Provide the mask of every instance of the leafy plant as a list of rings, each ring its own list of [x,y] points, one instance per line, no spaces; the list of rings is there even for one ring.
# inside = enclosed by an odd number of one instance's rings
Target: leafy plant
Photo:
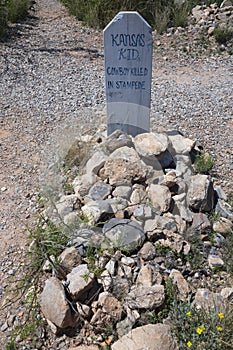
[[[7,7],[6,0],[0,0],[0,37],[4,37],[3,36],[5,33],[6,28],[7,24]]]
[[[201,267],[203,267],[203,264],[205,260],[207,257],[207,253],[205,250],[203,243],[200,238],[197,232],[191,232],[193,233],[188,235],[190,236],[185,238],[190,242],[191,247],[190,251],[184,258],[191,266],[193,270],[197,270]]]
[[[224,45],[228,43],[229,41],[233,39],[233,30],[232,28],[228,28],[223,26],[218,26],[220,27],[215,28],[213,34],[215,38],[216,41],[220,44],[224,44]]]
[[[221,303],[221,310],[217,303],[213,308],[209,307],[205,309],[194,306],[189,302],[175,301],[173,309],[170,315],[172,322],[172,329],[180,349],[211,350],[217,350],[221,349],[226,350],[233,349],[233,310],[232,305],[227,306]]]
[[[0,0],[0,37],[2,37],[5,35],[8,22],[12,22],[12,23],[25,18],[28,13],[29,8],[31,7],[32,1],[30,0]]]
[[[208,174],[209,172],[213,167],[215,163],[211,156],[207,153],[204,153],[200,155],[195,159],[194,166],[195,170],[199,173],[204,174]]]
[[[8,20],[11,22],[15,22],[21,19],[25,18],[31,5],[31,0],[9,0],[7,1],[8,15]]]
[[[167,246],[163,245],[159,242],[158,241],[155,245],[156,248],[161,255],[167,255],[165,254],[171,251],[171,248]]]
[[[233,252],[233,231],[229,231],[227,235],[226,234],[226,238],[222,243],[222,255],[224,259],[224,263],[227,271],[233,278],[233,262],[232,258]]]
[[[184,3],[180,4],[175,2],[175,4],[172,13],[173,25],[176,27],[186,27],[188,23],[188,18],[191,8],[188,2],[186,0]]]
[[[14,340],[10,340],[6,345],[6,350],[16,350],[16,344]]]

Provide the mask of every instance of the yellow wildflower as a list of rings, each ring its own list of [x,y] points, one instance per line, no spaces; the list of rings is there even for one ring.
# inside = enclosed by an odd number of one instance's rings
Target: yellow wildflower
[[[221,326],[217,326],[216,329],[221,332],[223,329]]]
[[[189,348],[192,346],[192,342],[190,341],[189,342],[188,340],[187,345]]]
[[[196,327],[196,331],[200,336],[202,334],[205,329],[204,325],[201,326],[197,328]]]
[[[190,317],[192,315],[191,311],[189,311],[185,314]]]
[[[222,313],[218,313],[219,318],[222,319],[224,318],[224,314]]]

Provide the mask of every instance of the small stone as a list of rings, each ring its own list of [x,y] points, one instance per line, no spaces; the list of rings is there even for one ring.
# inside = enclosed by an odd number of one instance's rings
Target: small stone
[[[83,303],[87,297],[88,299],[88,293],[91,288],[92,288],[94,281],[94,275],[93,273],[89,271],[88,266],[87,264],[82,264],[72,269],[71,274],[70,272],[67,276],[67,280],[70,282],[69,286],[69,290],[72,297],[76,302],[77,300]]]
[[[230,230],[233,230],[233,222],[227,218],[221,217],[220,219],[213,223],[213,228],[214,232],[219,232],[217,233],[223,234],[223,235],[228,233],[232,231]]]
[[[111,186],[101,181],[100,181],[96,183],[90,188],[87,198],[88,196],[90,199],[95,201],[102,200],[106,199],[111,192]]]
[[[8,329],[8,325],[7,320],[1,327],[1,331],[3,332],[7,330]]]
[[[153,209],[154,211],[159,213],[166,212],[168,211],[170,206],[171,200],[171,193],[168,188],[168,187],[160,185],[157,185],[151,184],[148,189],[148,195],[152,203]]]
[[[220,268],[224,266],[224,261],[217,255],[209,255],[208,258],[208,263],[211,269],[218,268]]]
[[[188,202],[190,209],[202,211],[206,211],[208,212],[212,210],[214,206],[214,193],[213,184],[210,178],[206,175],[205,175],[198,174],[191,177],[188,192]]]
[[[155,246],[150,242],[146,242],[143,246],[139,251],[138,253],[138,257],[145,261],[153,260],[153,259],[156,255],[156,251],[157,253]]]
[[[150,287],[156,284],[160,285],[162,282],[162,275],[161,275],[156,267],[152,265],[148,264],[142,266],[139,272],[136,282],[136,283],[139,287],[140,285]]]
[[[180,297],[183,301],[187,299],[188,296],[191,291],[191,288],[189,284],[185,279],[181,273],[177,270],[173,269],[171,272],[169,277],[173,279],[174,284],[176,285],[179,292]]]

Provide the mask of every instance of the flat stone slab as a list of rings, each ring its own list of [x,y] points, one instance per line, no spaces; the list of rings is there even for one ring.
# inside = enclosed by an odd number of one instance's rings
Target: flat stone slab
[[[135,249],[145,239],[145,235],[143,229],[140,224],[135,221],[128,219],[121,219],[113,218],[103,226],[103,232],[106,237],[114,247],[121,247],[127,249]]]
[[[159,350],[179,350],[172,336],[170,328],[168,325],[160,324],[156,324],[154,325],[150,324],[145,326],[139,327],[134,329],[125,335],[112,345],[112,350]]]

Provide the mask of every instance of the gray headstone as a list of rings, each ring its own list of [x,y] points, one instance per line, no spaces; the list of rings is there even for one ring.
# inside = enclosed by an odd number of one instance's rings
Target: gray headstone
[[[150,126],[150,110],[151,88],[152,62],[152,32],[151,28],[138,12],[119,12],[112,21],[108,24],[104,30],[105,73],[106,92],[107,102],[107,123],[108,135],[118,129],[134,136],[141,133],[149,132]]]

